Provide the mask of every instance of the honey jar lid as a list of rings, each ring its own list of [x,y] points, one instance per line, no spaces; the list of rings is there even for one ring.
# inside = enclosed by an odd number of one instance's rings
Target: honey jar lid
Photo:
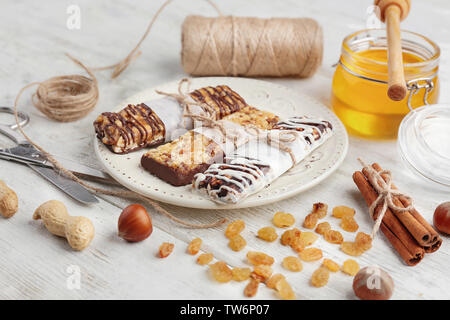
[[[433,105],[426,105],[411,111],[402,121],[399,129],[398,140],[398,146],[400,155],[403,161],[410,170],[416,175],[445,189],[450,188],[450,104],[435,104]]]

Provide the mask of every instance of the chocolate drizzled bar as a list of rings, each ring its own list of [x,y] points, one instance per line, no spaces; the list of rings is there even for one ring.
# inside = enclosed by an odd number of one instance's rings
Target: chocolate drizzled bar
[[[287,171],[292,165],[292,160],[288,153],[270,145],[263,141],[252,141],[237,149],[235,153],[226,156],[223,163],[212,164],[206,171],[195,176],[192,187],[208,198],[219,203],[236,203],[246,197],[259,191]],[[328,121],[303,117],[295,117],[278,123],[269,133],[275,137],[283,131],[294,130],[299,133],[296,140],[287,144],[295,156],[297,164],[317,147],[325,142],[332,134],[332,125]]]
[[[190,131],[171,142],[150,150],[141,158],[141,164],[144,169],[161,179],[175,186],[180,186],[190,184],[195,174],[205,171],[212,163],[221,162],[224,156],[224,152],[221,145],[212,139],[200,133],[194,131]],[[251,124],[261,129],[268,130],[272,128],[278,121],[278,117],[271,113],[259,110],[249,106],[240,111],[224,117],[222,121],[228,121],[243,126]]]
[[[94,123],[94,127],[98,138],[114,153],[123,154],[128,153],[146,147],[158,145],[175,138],[176,129],[183,127],[185,123],[180,110],[181,108],[173,98],[167,97],[146,104],[144,103],[134,105],[130,104],[119,112],[105,112],[98,116]],[[242,97],[227,86],[221,85],[214,87],[206,87],[193,91],[189,95],[193,102],[203,103],[213,108],[216,114],[216,120],[220,119],[242,109],[248,105]],[[197,106],[190,107],[194,113],[202,113],[201,108]],[[192,121],[187,121],[186,130],[192,129]],[[174,109],[174,113],[169,111]]]

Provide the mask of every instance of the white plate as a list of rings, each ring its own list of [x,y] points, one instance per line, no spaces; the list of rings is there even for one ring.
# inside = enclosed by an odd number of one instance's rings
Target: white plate
[[[141,156],[145,153],[146,149],[123,155],[117,155],[108,150],[96,137],[94,143],[96,155],[108,173],[122,185],[134,191],[159,201],[185,207],[208,209],[218,209],[241,208],[263,205],[279,201],[292,196],[310,188],[319,183],[335,171],[345,158],[348,148],[348,135],[342,123],[327,107],[309,97],[282,86],[264,81],[242,78],[220,77],[205,77],[203,78],[193,78],[191,89],[201,88],[205,86],[228,85],[245,99],[249,105],[275,113],[282,119],[290,116],[301,115],[319,116],[331,122],[335,131],[334,136],[323,145],[317,149],[304,160],[270,185],[256,194],[249,197],[240,203],[232,205],[220,205],[206,199],[194,192],[190,186],[175,187],[146,172],[140,165]],[[118,111],[129,103],[134,104],[158,98],[155,88],[166,92],[177,92],[178,80],[158,87],[145,90],[127,99],[112,111]]]

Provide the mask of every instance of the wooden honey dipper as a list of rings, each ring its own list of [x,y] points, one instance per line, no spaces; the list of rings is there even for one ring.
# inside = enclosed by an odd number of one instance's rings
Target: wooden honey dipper
[[[407,91],[406,83],[404,73],[402,52],[400,28],[400,21],[403,21],[409,13],[411,2],[410,0],[375,0],[375,5],[379,7],[380,11],[380,17],[381,21],[386,23],[386,27],[388,46],[388,93],[389,98],[395,101],[399,101],[405,98]]]

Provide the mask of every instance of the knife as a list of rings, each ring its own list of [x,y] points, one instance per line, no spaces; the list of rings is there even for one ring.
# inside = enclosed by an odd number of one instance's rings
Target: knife
[[[56,172],[51,168],[44,167],[32,164],[27,163],[27,166],[39,174],[47,180],[66,193],[76,200],[85,204],[97,203],[99,202],[97,198],[81,185],[65,176]]]
[[[19,145],[12,148],[4,149],[0,149],[0,159],[11,160],[23,163],[30,163],[50,168],[54,167],[51,162],[32,146],[27,144],[25,145]],[[93,178],[100,181],[110,183],[114,183],[114,180],[106,173],[102,171],[77,162],[57,156],[53,157],[68,170],[87,178]]]

